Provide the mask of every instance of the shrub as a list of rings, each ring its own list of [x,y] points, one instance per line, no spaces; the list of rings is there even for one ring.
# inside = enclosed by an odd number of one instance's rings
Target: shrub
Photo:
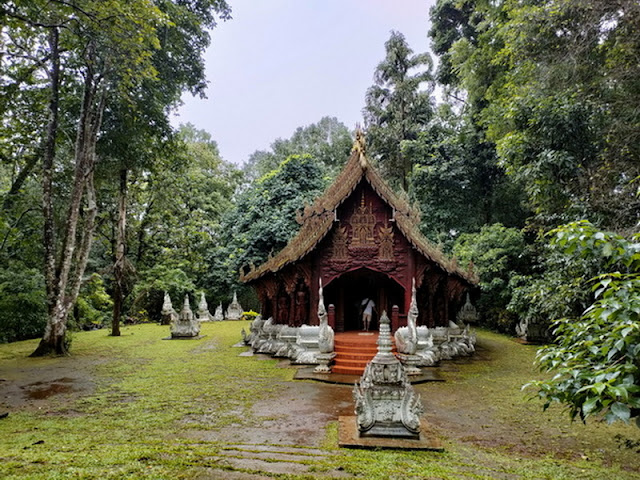
[[[6,268],[0,268],[0,343],[11,342],[24,339],[37,338],[43,334],[47,316],[44,278],[40,271],[32,268],[27,268],[20,262],[9,262]]]

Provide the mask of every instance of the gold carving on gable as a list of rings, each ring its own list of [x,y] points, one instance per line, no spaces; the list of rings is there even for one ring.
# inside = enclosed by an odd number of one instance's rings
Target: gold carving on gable
[[[352,232],[351,245],[356,247],[363,246],[375,245],[374,230],[376,222],[376,218],[372,211],[371,203],[368,205],[365,204],[364,192],[363,192],[360,205],[351,217]]]

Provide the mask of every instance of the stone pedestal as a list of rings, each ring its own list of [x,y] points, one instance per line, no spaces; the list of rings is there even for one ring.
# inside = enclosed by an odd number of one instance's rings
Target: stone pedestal
[[[390,320],[384,311],[380,319],[380,331],[378,341],[378,354],[368,363],[359,385],[357,382],[354,388],[355,409],[360,437],[393,437],[415,439],[420,439],[420,416],[423,411],[419,396],[414,391],[409,381],[403,366],[392,352],[392,344],[390,332]]]
[[[178,316],[177,312],[173,309],[171,300],[169,295],[166,291],[164,294],[164,299],[162,308],[161,313],[161,325],[170,325],[177,320]]]
[[[200,323],[193,313],[190,307],[188,294],[185,297],[183,308],[180,313],[177,320],[171,325],[171,339],[188,339],[199,338],[200,328]]]
[[[234,291],[234,294],[232,302],[229,306],[226,313],[226,320],[242,320],[244,311],[242,307],[239,303],[237,299],[237,295]]]
[[[419,366],[423,361],[422,357],[418,355],[406,354],[398,353],[397,356],[400,361],[404,367],[405,373],[408,375],[420,375],[422,372]]]
[[[330,365],[337,354],[333,353],[321,353],[317,354],[316,358],[319,364],[314,368],[314,373],[323,373],[327,374],[331,373],[331,369]]]
[[[213,318],[214,321],[223,321],[224,319],[224,317],[222,304],[221,302],[217,308],[216,309]]]

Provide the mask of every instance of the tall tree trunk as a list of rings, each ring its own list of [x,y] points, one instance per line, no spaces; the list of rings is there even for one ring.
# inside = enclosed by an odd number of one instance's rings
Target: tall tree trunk
[[[118,203],[118,210],[117,233],[114,269],[114,276],[115,282],[114,289],[113,302],[112,336],[120,336],[120,322],[124,297],[124,292],[123,287],[125,279],[126,228],[127,186],[127,178],[128,170],[123,167],[120,172],[120,183]]]
[[[44,268],[47,298],[47,305],[48,317],[52,316],[55,303],[56,292],[55,287],[55,245],[56,241],[54,223],[52,182],[53,176],[53,165],[56,152],[56,140],[58,127],[60,70],[59,41],[59,33],[57,28],[52,28],[49,35],[49,43],[51,51],[51,68],[50,72],[51,94],[49,105],[49,121],[43,163],[42,181],[43,187],[43,199],[42,203],[44,222],[43,240],[44,246]]]
[[[93,177],[93,172],[96,160],[95,149],[105,103],[105,93],[103,89],[98,96],[98,82],[92,68],[87,68],[84,87],[82,107],[75,145],[75,173],[64,230],[64,235],[57,269],[51,268],[51,264],[55,265],[55,243],[46,243],[53,240],[53,223],[50,234],[45,230],[45,249],[47,253],[46,277],[49,306],[48,320],[42,340],[31,356],[40,356],[50,354],[66,354],[68,351],[65,339],[68,315],[77,298],[91,247],[97,210]],[[80,239],[77,235],[83,198],[86,198],[87,210]],[[45,220],[47,215],[46,208],[52,208],[52,189],[49,183],[48,198],[45,194]]]

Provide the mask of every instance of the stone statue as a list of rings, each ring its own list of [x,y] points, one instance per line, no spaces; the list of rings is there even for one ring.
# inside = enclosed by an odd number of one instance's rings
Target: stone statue
[[[185,295],[183,307],[176,321],[171,325],[171,338],[198,338],[200,331],[200,323],[193,313],[191,309],[188,295]]]
[[[224,317],[222,303],[220,303],[218,307],[217,306],[213,317],[214,322],[215,321],[223,321],[224,319]]]
[[[390,330],[390,320],[384,311],[380,319],[380,331],[378,341],[378,354],[368,363],[359,383],[355,383],[354,393],[356,419],[360,436],[399,437],[417,439],[420,435],[420,417],[424,411],[419,397],[412,388],[402,365],[392,352],[392,344]]]
[[[334,331],[328,323],[328,317],[324,302],[322,282],[320,278],[319,287],[318,316],[320,328],[319,335],[319,349],[321,353],[330,353],[334,351]]]
[[[458,325],[463,329],[465,325],[477,322],[478,318],[477,310],[476,309],[471,302],[469,293],[467,291],[466,299],[465,303],[459,312],[456,317]]]
[[[415,356],[418,343],[417,324],[418,312],[416,296],[415,278],[414,277],[412,287],[412,296],[409,311],[407,317],[407,327],[402,327],[397,330],[395,334],[396,347],[398,352],[401,353]]]
[[[226,313],[226,320],[242,320],[244,311],[238,301],[236,292],[234,292],[232,303],[229,306]]]
[[[202,292],[200,302],[198,308],[198,320],[201,322],[205,322],[212,321],[213,318],[208,309],[208,305],[205,296],[204,292]]]
[[[161,312],[161,325],[171,325],[178,318],[178,314],[173,308],[171,300],[169,294],[165,290],[163,304]]]

